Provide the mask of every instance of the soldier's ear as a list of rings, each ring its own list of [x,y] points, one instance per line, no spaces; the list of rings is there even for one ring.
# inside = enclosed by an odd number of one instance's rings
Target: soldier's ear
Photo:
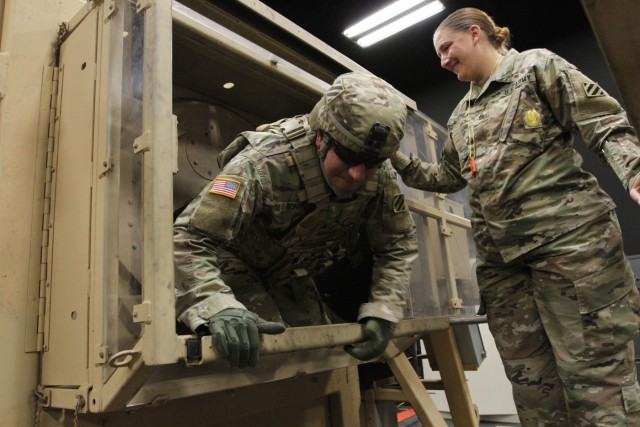
[[[318,149],[322,148],[323,142],[323,140],[322,135],[320,130],[316,130],[316,139],[315,141],[317,149]]]
[[[481,34],[481,30],[482,31],[478,25],[471,25],[468,30],[471,36],[472,44],[475,46],[478,42],[480,38]]]

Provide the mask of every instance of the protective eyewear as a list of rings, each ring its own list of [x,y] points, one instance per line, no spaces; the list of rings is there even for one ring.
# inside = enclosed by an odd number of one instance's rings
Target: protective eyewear
[[[366,169],[374,169],[379,168],[386,159],[386,158],[373,157],[363,156],[363,154],[358,153],[346,148],[340,144],[333,138],[325,132],[323,132],[323,137],[326,143],[330,143],[333,147],[336,154],[341,161],[350,166],[357,166],[363,164]]]

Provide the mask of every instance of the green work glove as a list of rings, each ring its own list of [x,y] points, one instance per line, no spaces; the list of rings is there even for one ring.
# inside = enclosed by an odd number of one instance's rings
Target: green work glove
[[[228,308],[214,315],[209,320],[209,329],[219,354],[230,362],[232,367],[256,366],[259,356],[260,343],[259,334],[261,333],[273,335],[283,333],[286,325],[276,322],[267,322],[254,313],[245,309],[237,308]]]
[[[361,320],[364,326],[365,341],[356,346],[348,344],[343,349],[352,356],[363,361],[375,358],[382,354],[386,348],[393,334],[393,324],[386,320],[374,317],[369,317]]]

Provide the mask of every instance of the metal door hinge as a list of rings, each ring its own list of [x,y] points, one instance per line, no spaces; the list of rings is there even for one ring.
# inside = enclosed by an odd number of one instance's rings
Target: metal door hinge
[[[44,196],[44,203],[42,225],[42,239],[41,248],[40,267],[37,328],[37,341],[36,345],[37,351],[46,351],[48,347],[47,316],[49,315],[48,304],[50,293],[49,267],[50,253],[50,233],[52,221],[51,214],[52,205],[51,197],[55,167],[55,162],[53,154],[58,132],[59,83],[61,80],[61,69],[53,66],[52,74],[51,98],[49,110],[49,119],[46,161],[46,166]]]

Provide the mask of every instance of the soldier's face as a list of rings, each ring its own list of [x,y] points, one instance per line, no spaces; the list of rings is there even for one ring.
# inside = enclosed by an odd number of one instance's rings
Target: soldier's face
[[[474,72],[472,62],[472,49],[475,42],[474,35],[474,31],[453,31],[445,28],[436,32],[434,36],[434,45],[436,52],[440,59],[442,67],[454,73],[460,81],[470,81]]]
[[[341,160],[339,156],[335,153],[335,148],[331,146],[322,162],[322,168],[325,178],[335,193],[339,196],[349,196],[354,192],[360,189],[377,172],[377,168],[367,169],[364,164],[354,165],[350,165]],[[319,149],[326,143],[323,138],[321,132],[318,132],[316,139],[316,144]]]

